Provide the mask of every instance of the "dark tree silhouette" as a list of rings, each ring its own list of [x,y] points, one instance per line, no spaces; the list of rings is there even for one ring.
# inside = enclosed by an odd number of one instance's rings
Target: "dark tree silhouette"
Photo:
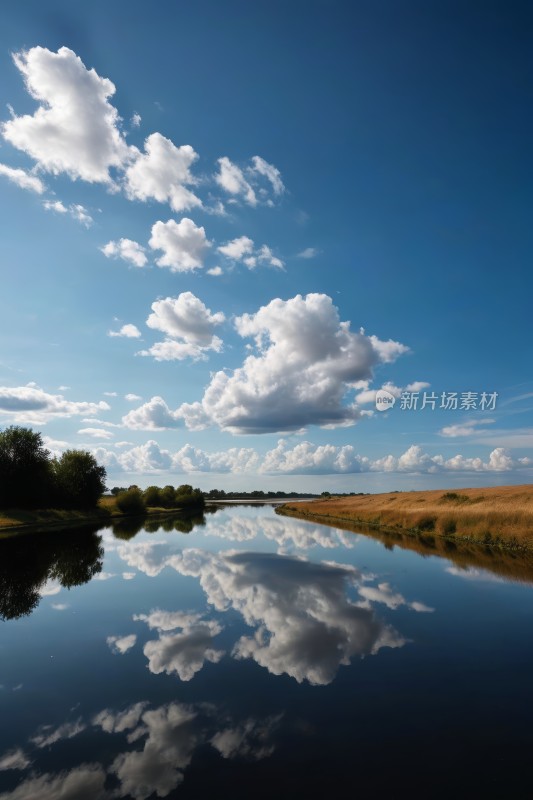
[[[68,588],[86,583],[102,570],[102,561],[104,553],[100,538],[93,527],[88,529],[79,529],[75,532],[69,531],[30,535],[10,538],[0,541],[0,620],[15,619],[31,613],[37,606],[41,598],[41,591],[48,580],[56,579],[63,587]]]
[[[93,455],[87,451],[75,450],[66,450],[59,459],[55,459],[52,464],[55,486],[57,494],[57,501],[62,507],[79,508],[87,508],[94,507],[105,490],[106,469],[99,465]]]
[[[0,433],[0,507],[35,507],[42,503],[50,489],[51,471],[49,457],[49,451],[45,449],[41,434],[30,429],[17,426],[11,426]]]

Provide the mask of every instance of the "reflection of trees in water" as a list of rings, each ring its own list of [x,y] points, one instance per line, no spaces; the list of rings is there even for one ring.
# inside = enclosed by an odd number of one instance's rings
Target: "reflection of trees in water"
[[[119,539],[125,540],[129,540],[132,538],[144,528],[146,529],[145,517],[126,517],[113,521],[112,530],[114,536]]]
[[[4,620],[17,618],[31,613],[38,605],[44,585],[51,580],[57,581],[66,589],[89,582],[101,570],[104,551],[95,528],[64,532],[44,533],[6,539],[0,542],[0,619]]]
[[[205,526],[205,517],[203,512],[196,511],[189,513],[171,514],[164,517],[129,517],[123,518],[113,521],[112,531],[115,537],[124,540],[129,540],[142,530],[148,533],[155,533],[162,529],[165,532],[171,532],[175,531],[183,533],[190,533],[196,526]]]

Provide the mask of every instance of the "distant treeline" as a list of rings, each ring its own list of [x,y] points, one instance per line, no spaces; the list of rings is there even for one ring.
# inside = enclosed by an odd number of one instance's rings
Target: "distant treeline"
[[[269,491],[256,490],[249,492],[227,492],[223,490],[214,489],[204,493],[206,499],[215,500],[240,500],[251,499],[255,500],[262,499],[268,500],[277,499],[314,498],[331,496],[331,493],[327,491],[317,494],[308,492],[304,493],[299,492]],[[335,496],[352,496],[366,494],[361,492],[358,493],[352,492],[350,493],[335,493]]]
[[[99,465],[91,453],[81,450],[67,450],[58,458],[51,457],[50,452],[45,448],[41,434],[20,426],[11,426],[0,433],[0,508],[72,508],[81,509],[94,507],[105,490],[106,469]]]
[[[134,514],[144,514],[148,508],[179,509],[200,509],[204,507],[205,503],[204,495],[202,491],[187,484],[183,484],[175,488],[170,484],[162,488],[155,486],[150,486],[143,490],[135,485],[128,487],[113,487],[110,493],[116,497],[116,504],[120,512]]]
[[[270,491],[266,492],[261,490],[256,490],[249,492],[243,492],[235,491],[227,492],[224,490],[213,489],[204,493],[206,499],[215,500],[235,500],[254,499],[252,500],[262,499],[269,500],[278,498],[285,499],[283,498],[291,499],[303,497],[308,498],[319,497],[319,495],[310,493],[287,492],[281,491]]]

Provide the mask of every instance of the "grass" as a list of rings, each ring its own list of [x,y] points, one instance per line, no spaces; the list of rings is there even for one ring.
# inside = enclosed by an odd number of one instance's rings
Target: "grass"
[[[527,550],[533,551],[533,485],[466,489],[456,492],[437,490],[421,492],[404,492],[322,499],[284,504],[279,513],[289,512],[297,516],[304,516],[371,525],[389,530],[434,537],[444,537],[475,542],[494,547]]]
[[[0,511],[0,539],[21,531],[39,531],[54,530],[59,528],[97,522],[105,524],[117,519],[129,516],[120,512],[116,504],[116,498],[111,496],[103,496],[99,501],[96,508],[79,510],[75,509],[55,509],[51,508],[41,509],[4,509]],[[174,509],[149,507],[146,512],[147,516],[169,515],[180,509]]]

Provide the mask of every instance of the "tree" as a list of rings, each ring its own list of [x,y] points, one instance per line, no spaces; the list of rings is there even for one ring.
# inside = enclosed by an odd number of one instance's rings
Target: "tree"
[[[125,491],[118,494],[116,500],[117,507],[122,513],[129,514],[144,514],[146,511],[146,506],[142,492],[138,487],[134,486]]]
[[[143,494],[146,505],[150,507],[157,507],[161,505],[161,489],[156,486],[150,486],[145,489]]]
[[[30,429],[17,426],[10,426],[0,434],[0,507],[7,507],[11,506],[26,507],[37,506],[44,501],[50,486],[50,468],[49,451],[45,449],[41,434]]]
[[[167,485],[162,489],[160,491],[160,502],[163,507],[167,508],[171,508],[175,506],[176,496],[176,491],[173,486]]]
[[[87,451],[75,450],[66,450],[59,459],[55,459],[53,463],[53,470],[55,486],[57,494],[57,500],[63,507],[82,508],[95,506],[106,488],[105,484],[106,472],[105,467],[99,465],[93,455]]]

